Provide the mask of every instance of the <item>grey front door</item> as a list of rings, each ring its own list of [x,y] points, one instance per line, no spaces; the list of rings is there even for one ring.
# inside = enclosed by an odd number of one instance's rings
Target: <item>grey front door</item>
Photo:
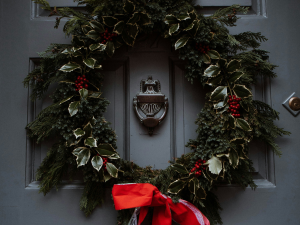
[[[63,185],[57,193],[55,189],[45,197],[38,193],[38,184],[35,180],[34,172],[45,156],[48,145],[36,146],[26,139],[25,125],[34,118],[35,114],[49,103],[47,96],[39,102],[29,103],[27,90],[22,86],[22,82],[28,71],[32,70],[38,60],[38,52],[45,50],[50,43],[69,43],[70,39],[65,37],[61,27],[57,30],[53,29],[55,18],[48,18],[46,13],[29,0],[1,0],[0,5],[0,37],[1,71],[0,81],[2,93],[1,104],[1,127],[0,176],[1,180],[0,195],[0,224],[7,225],[47,224],[51,225],[116,224],[116,216],[109,191],[106,196],[106,201],[101,208],[97,208],[90,218],[86,218],[79,209],[79,202],[82,190],[81,180]],[[249,15],[243,15],[236,28],[231,29],[234,34],[249,30],[263,33],[270,40],[261,47],[271,52],[269,61],[280,66],[277,70],[278,78],[271,82],[262,80],[255,90],[255,98],[266,101],[276,110],[280,112],[280,120],[276,124],[292,132],[292,136],[278,139],[283,152],[282,158],[274,157],[270,151],[259,143],[252,145],[251,155],[256,169],[255,178],[259,188],[255,191],[248,189],[244,191],[234,185],[221,187],[216,191],[223,209],[221,214],[225,225],[260,225],[299,224],[298,209],[299,211],[300,180],[298,176],[300,154],[297,148],[300,143],[298,136],[300,131],[299,124],[300,116],[295,117],[282,106],[282,102],[294,92],[300,97],[298,69],[298,41],[300,37],[300,28],[297,22],[300,2],[293,0],[284,1],[276,0],[270,1],[262,0],[200,0],[195,2],[204,5],[203,12],[209,14],[218,8],[235,3],[250,6]],[[184,79],[184,66],[166,40],[160,38],[156,33],[151,36],[139,38],[134,48],[122,50],[104,66],[106,88],[103,93],[111,102],[106,117],[118,134],[118,151],[122,157],[135,162],[142,166],[150,165],[156,169],[166,168],[169,160],[189,151],[185,146],[188,139],[196,137],[194,121],[204,102],[204,90],[197,88]],[[162,91],[169,99],[170,109],[164,122],[154,130],[153,136],[149,136],[146,129],[140,124],[133,110],[132,101],[139,90],[140,81],[150,76],[161,81]],[[51,6],[74,6],[73,0],[51,0]]]

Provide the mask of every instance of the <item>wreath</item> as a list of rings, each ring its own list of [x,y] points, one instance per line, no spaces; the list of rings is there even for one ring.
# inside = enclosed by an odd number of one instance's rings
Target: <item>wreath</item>
[[[45,52],[40,53],[41,59],[40,66],[32,71],[24,80],[25,87],[30,87],[32,100],[41,99],[51,84],[56,83],[57,87],[52,96],[53,104],[41,111],[34,121],[28,124],[26,128],[29,136],[39,143],[48,138],[56,139],[56,143],[51,148],[37,171],[37,178],[40,182],[40,191],[46,194],[54,187],[58,186],[66,173],[71,177],[78,171],[82,172],[85,185],[80,203],[80,207],[87,216],[104,200],[105,188],[118,184],[134,183],[139,184],[150,183],[175,205],[183,199],[197,207],[209,220],[211,224],[222,223],[219,213],[220,205],[212,190],[221,184],[235,183],[244,188],[249,185],[254,190],[256,186],[250,173],[254,171],[252,161],[248,158],[249,144],[255,138],[268,144],[278,156],[281,152],[274,141],[275,137],[290,134],[274,124],[274,120],[278,119],[278,113],[265,103],[252,99],[251,86],[255,84],[257,77],[275,78],[275,66],[268,61],[268,51],[259,49],[260,43],[267,40],[261,33],[247,32],[231,35],[226,27],[236,26],[237,13],[247,13],[247,8],[236,5],[218,10],[212,15],[204,17],[199,11],[199,6],[194,6],[191,0],[73,0],[84,6],[85,11],[80,11],[70,8],[51,8],[46,0],[34,0],[35,3],[41,4],[43,9],[50,11],[50,16],[57,15],[55,27],[58,27],[62,18],[68,18],[63,29],[66,35],[73,35],[71,44],[52,44]],[[169,39],[181,59],[186,61],[185,76],[191,82],[198,80],[205,86],[211,87],[206,96],[206,102],[197,119],[197,138],[189,141],[186,145],[193,151],[178,158],[164,170],[154,170],[150,167],[143,168],[131,162],[121,159],[116,149],[116,132],[110,128],[110,124],[103,116],[109,103],[107,99],[100,97],[103,80],[101,69],[106,59],[112,57],[117,50],[123,46],[132,47],[140,34],[149,34],[156,32]],[[133,209],[119,210],[118,224],[127,224],[132,218]]]

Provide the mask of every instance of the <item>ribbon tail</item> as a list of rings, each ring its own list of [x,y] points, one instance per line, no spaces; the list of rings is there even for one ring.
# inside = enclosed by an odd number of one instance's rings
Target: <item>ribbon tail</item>
[[[154,207],[153,217],[152,221],[152,225],[172,225],[172,218],[171,211],[168,203],[164,206],[160,206]]]
[[[141,207],[140,211],[139,220],[139,221],[138,225],[142,225],[141,224],[144,220],[148,212],[149,208],[149,207],[144,206],[146,207]]]

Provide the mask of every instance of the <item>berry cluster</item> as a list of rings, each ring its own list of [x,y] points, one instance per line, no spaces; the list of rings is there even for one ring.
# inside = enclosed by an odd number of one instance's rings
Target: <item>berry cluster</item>
[[[100,35],[102,39],[102,40],[101,44],[105,44],[109,41],[112,41],[114,36],[115,37],[118,35],[115,33],[110,33],[107,28],[106,28],[105,32],[100,34]]]
[[[197,177],[201,176],[202,172],[202,170],[205,170],[206,168],[206,166],[202,164],[206,163],[206,161],[204,160],[199,159],[195,164],[195,166],[191,171],[191,173],[195,172],[196,177]]]
[[[75,84],[76,88],[75,91],[78,91],[82,89],[83,88],[87,89],[88,88],[88,84],[86,84],[90,81],[87,80],[85,75],[81,75],[83,76],[78,76],[76,82],[75,80]]]
[[[104,157],[102,157],[103,161],[103,167],[105,171],[106,169],[106,165],[108,161],[108,158]]]
[[[196,43],[195,48],[197,50],[204,54],[208,54],[207,53],[210,49],[208,45],[205,45],[201,43]]]
[[[231,115],[237,118],[241,116],[239,111],[240,107],[239,101],[240,103],[241,99],[242,98],[236,98],[236,97],[234,94],[233,96],[229,95],[228,98],[229,96],[228,104],[229,102],[229,108],[228,112],[231,112]]]

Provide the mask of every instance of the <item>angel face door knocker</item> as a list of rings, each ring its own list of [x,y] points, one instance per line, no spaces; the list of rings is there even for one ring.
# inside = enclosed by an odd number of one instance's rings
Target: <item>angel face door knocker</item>
[[[148,79],[142,80],[140,83],[140,91],[137,95],[133,100],[133,105],[136,113],[141,123],[147,127],[149,135],[152,135],[155,127],[161,123],[166,116],[168,109],[168,98],[166,98],[164,94],[161,93],[161,86],[159,80],[152,80],[152,76],[149,76]],[[155,115],[159,113],[163,107],[164,111],[160,117],[156,119]],[[144,116],[140,113],[143,112]]]

